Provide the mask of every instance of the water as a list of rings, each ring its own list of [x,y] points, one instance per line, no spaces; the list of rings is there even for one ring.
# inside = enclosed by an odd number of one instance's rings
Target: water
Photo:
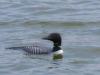
[[[100,73],[100,1],[98,0],[48,0],[0,0],[0,49],[1,47],[0,54],[0,74],[3,75],[34,75],[32,74],[39,75],[52,75],[56,74],[61,75],[99,75]],[[25,55],[25,53],[21,51],[6,50],[5,47],[18,46],[30,46],[34,45],[47,46],[52,47],[52,42],[47,41],[40,39],[43,37],[53,32],[57,32],[60,33],[63,39],[62,40],[62,49],[64,50],[63,59],[61,60],[53,60],[52,54],[48,55]]]

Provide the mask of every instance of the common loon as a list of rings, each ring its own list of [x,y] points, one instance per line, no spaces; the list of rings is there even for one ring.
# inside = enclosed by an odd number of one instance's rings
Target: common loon
[[[10,47],[5,49],[9,49],[18,50],[23,50],[29,53],[34,54],[48,54],[53,52],[55,54],[53,55],[58,55],[63,53],[63,51],[60,46],[61,46],[62,39],[61,38],[60,34],[58,33],[52,33],[48,36],[41,39],[48,40],[49,40],[53,42],[54,43],[54,47],[52,48],[45,47],[41,46],[29,46],[15,47]]]

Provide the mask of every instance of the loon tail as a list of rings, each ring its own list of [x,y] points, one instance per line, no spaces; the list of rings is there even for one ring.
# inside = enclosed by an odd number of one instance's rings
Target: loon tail
[[[22,48],[23,47],[7,47],[9,48],[4,48],[7,49],[18,50]]]

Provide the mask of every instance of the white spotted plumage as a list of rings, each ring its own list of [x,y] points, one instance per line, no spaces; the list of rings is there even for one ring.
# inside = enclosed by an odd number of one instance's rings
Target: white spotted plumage
[[[23,47],[13,47],[9,49],[16,49],[14,50],[18,49],[23,50],[29,53],[36,54],[47,54],[52,52],[52,48],[45,47],[39,46],[27,46]]]

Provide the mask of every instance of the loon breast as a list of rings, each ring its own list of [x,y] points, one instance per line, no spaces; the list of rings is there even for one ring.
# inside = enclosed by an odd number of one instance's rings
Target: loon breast
[[[56,54],[54,55],[63,54],[63,50],[59,50],[52,53]]]
[[[34,54],[47,54],[52,52],[52,48],[45,47],[39,46],[26,46],[22,47],[11,47],[6,49],[20,50],[23,50],[29,53]]]

